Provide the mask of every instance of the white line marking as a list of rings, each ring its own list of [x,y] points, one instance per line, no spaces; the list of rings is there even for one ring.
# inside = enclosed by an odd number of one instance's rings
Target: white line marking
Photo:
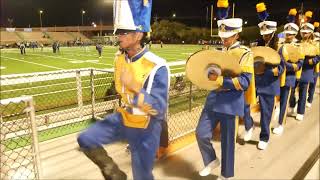
[[[0,66],[1,71],[2,69],[6,69],[6,67],[2,66]]]
[[[77,60],[73,61],[68,61],[71,63],[77,64],[86,63],[97,63],[100,61],[98,60]]]
[[[23,62],[27,63],[41,66],[46,67],[53,68],[51,69],[63,70],[63,68],[60,68],[52,66],[42,64],[38,63],[32,62],[27,61],[14,58],[3,56],[0,57],[9,59]]]
[[[39,55],[40,56],[48,57],[60,59],[64,59],[72,61],[82,61],[84,60],[72,59],[63,57],[53,56],[38,54],[34,54],[30,53],[30,55],[34,55],[35,56]],[[105,63],[92,62],[88,61],[90,62],[88,63],[99,64],[107,66],[113,66]]]
[[[186,61],[184,60],[179,60],[181,61],[168,62],[166,63],[170,66],[172,66],[185,65],[186,63]]]

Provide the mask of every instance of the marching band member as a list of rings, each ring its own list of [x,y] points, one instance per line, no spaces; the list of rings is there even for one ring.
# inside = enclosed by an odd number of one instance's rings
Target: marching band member
[[[150,24],[152,0],[143,1],[139,0],[117,0],[113,3],[117,12],[115,19],[115,32],[119,38],[120,51],[116,54],[115,63],[115,86],[117,91],[121,96],[125,106],[117,109],[117,112],[106,116],[104,120],[99,121],[90,127],[77,138],[82,152],[99,167],[105,179],[110,180],[122,180],[126,179],[126,174],[119,169],[117,165],[107,153],[103,146],[105,144],[109,144],[124,139],[128,141],[130,148],[132,163],[133,178],[136,180],[152,180],[153,176],[152,171],[157,150],[159,146],[162,123],[165,119],[167,108],[169,80],[169,69],[164,59],[161,58],[150,52],[144,45],[144,39],[146,35],[150,30]]]
[[[313,81],[310,82],[308,92],[308,96],[307,100],[306,107],[311,107],[313,99],[314,93],[315,93],[315,89],[319,75],[320,69],[319,70],[320,64],[319,60],[317,64],[315,67],[314,73],[314,77]],[[313,43],[319,50],[320,48],[320,31],[319,22],[314,22],[314,25],[315,29],[313,35],[314,36]],[[318,59],[320,58],[319,54],[318,56],[317,55]]]
[[[284,44],[281,45],[279,49],[279,53],[285,60],[285,70],[283,74],[281,75],[280,80],[280,111],[278,123],[278,126],[273,129],[273,133],[280,135],[283,133],[284,127],[287,111],[288,102],[291,89],[295,87],[296,77],[295,72],[297,72],[301,67],[303,62],[303,58],[304,58],[303,54],[298,52],[297,62],[293,63],[294,60],[290,59],[289,53],[291,53],[292,52],[287,52],[286,45],[291,45],[299,49],[297,44],[293,42],[295,38],[296,35],[298,34],[299,28],[294,22],[296,17],[297,11],[296,9],[290,9],[289,14],[287,18],[288,18],[289,23],[285,24],[284,29],[285,39]]]
[[[300,45],[304,53],[305,57],[303,63],[301,77],[298,84],[299,90],[299,96],[296,120],[301,121],[302,121],[304,116],[306,104],[308,87],[310,83],[314,81],[314,71],[315,67],[318,62],[318,58],[317,55],[319,54],[319,50],[313,43],[311,38],[314,30],[314,26],[310,23],[309,22],[312,17],[312,12],[308,10],[305,14],[306,19],[307,17],[307,21],[306,23],[302,23],[300,29],[300,34],[302,38]],[[291,111],[295,106],[295,100],[291,105],[290,103]]]
[[[229,9],[227,0],[220,0],[217,2],[219,19],[218,21],[219,33],[218,33],[223,42],[226,52],[235,55],[239,60],[242,72],[238,77],[231,78],[221,76],[221,72],[219,72],[219,68],[212,68],[208,70],[208,78],[212,81],[216,81],[221,87],[221,89],[211,91],[206,100],[205,106],[202,112],[196,131],[196,136],[198,144],[203,160],[205,166],[199,173],[200,176],[206,176],[210,174],[212,170],[220,165],[220,162],[210,141],[212,137],[212,131],[216,126],[218,122],[220,122],[221,128],[221,150],[222,148],[221,174],[220,179],[227,179],[234,176],[234,155],[235,143],[237,116],[244,116],[244,102],[245,96],[244,91],[255,92],[254,87],[250,86],[250,82],[252,78],[253,70],[253,60],[252,55],[249,49],[243,46],[237,41],[239,37],[238,33],[242,32],[242,19],[236,18],[227,19]],[[255,101],[255,94],[247,94],[247,102]]]
[[[270,124],[272,117],[275,105],[275,96],[280,95],[280,83],[279,78],[284,70],[284,60],[281,58],[279,65],[264,64],[262,70],[257,69],[263,72],[255,72],[255,80],[257,96],[259,97],[260,112],[260,123],[261,129],[260,136],[260,140],[258,144],[258,148],[262,150],[266,149],[267,147],[270,135]],[[257,41],[257,46],[265,46],[273,48],[275,50],[277,50],[277,39],[275,35],[275,32],[277,28],[277,22],[273,21],[266,21],[268,14],[264,3],[260,3],[256,6],[259,18],[262,22],[258,24],[262,38]],[[246,127],[246,132],[244,137],[244,141],[248,141],[251,139],[253,127],[253,122],[251,116],[250,118],[251,121],[249,131]]]

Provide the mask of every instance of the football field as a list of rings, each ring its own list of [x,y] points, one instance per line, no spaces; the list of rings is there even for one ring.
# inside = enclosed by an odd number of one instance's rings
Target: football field
[[[108,94],[112,88],[113,72],[102,70],[96,70],[93,77],[91,77],[88,70],[81,70],[81,80],[78,82],[75,71],[70,69],[90,68],[103,69],[113,69],[114,57],[118,49],[112,46],[105,46],[102,55],[100,59],[94,45],[86,48],[78,47],[60,47],[60,53],[53,53],[51,48],[37,49],[26,49],[26,55],[21,55],[19,49],[1,49],[1,79],[0,100],[9,98],[13,98],[27,95],[32,96],[35,103],[35,110],[40,124],[45,126],[44,130],[40,133],[40,141],[43,141],[75,132],[79,131],[85,128],[91,123],[90,119],[79,122],[75,122],[69,119],[81,112],[77,109],[80,101],[86,110],[86,117],[90,114],[88,107],[92,105],[92,91],[91,87],[94,87],[94,98],[96,105],[102,104],[103,109],[102,114],[111,113],[114,107],[105,107],[107,101],[113,102],[117,97]],[[201,105],[206,95],[205,93],[197,91],[193,88],[191,97],[190,83],[183,78],[178,82],[176,78],[180,74],[176,74],[171,77],[171,81],[169,109],[170,114],[178,113]],[[162,48],[158,45],[153,45],[151,51],[157,55],[167,60],[171,70],[171,74],[185,72],[185,62],[190,55],[197,51],[201,50],[204,46],[194,45],[166,45]],[[5,122],[9,122],[19,120],[20,116],[15,116],[24,108],[11,103],[6,107],[0,107]],[[9,149],[17,149],[16,142],[20,143],[18,147],[21,147],[29,143],[19,139],[15,140],[7,139]],[[48,73],[41,73],[39,72],[57,71]],[[83,96],[79,99],[79,93]]]
[[[113,67],[114,56],[118,49],[118,47],[110,46],[104,46],[102,54],[102,58],[99,58],[96,50],[94,46],[87,47],[60,47],[60,53],[53,53],[51,47],[44,48],[42,52],[39,47],[33,50],[30,48],[26,48],[26,55],[21,55],[19,49],[1,49],[1,66],[1,75],[29,73],[51,71],[72,69],[87,68],[108,69]],[[151,51],[157,55],[167,60],[167,61],[171,67],[171,73],[184,72],[184,65],[180,65],[170,64],[170,62],[180,61],[184,61],[193,53],[201,49],[204,46],[194,45],[166,45],[162,48],[158,45],[152,45]]]

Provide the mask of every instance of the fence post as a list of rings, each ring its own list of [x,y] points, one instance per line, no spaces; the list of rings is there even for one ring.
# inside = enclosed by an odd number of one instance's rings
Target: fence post
[[[36,179],[40,179],[42,176],[42,170],[40,158],[40,153],[38,137],[37,128],[36,120],[35,115],[35,110],[33,102],[33,98],[31,98],[28,102],[28,106],[27,113],[29,113],[30,117],[32,134],[33,146],[33,157],[34,157],[36,161],[36,165],[37,173],[34,175],[36,175]]]
[[[91,97],[92,113],[92,118],[95,119],[95,97],[94,82],[94,71],[92,68],[90,71],[90,77],[91,93]]]
[[[190,82],[189,88],[190,86],[189,95],[189,112],[191,112],[192,108],[192,83]]]
[[[119,104],[119,107],[123,106],[122,105],[122,99],[121,95],[115,95],[119,97],[118,101],[119,100],[118,102]]]
[[[82,90],[81,79],[80,70],[77,70],[76,73],[77,90],[78,108],[79,118],[81,119],[83,116],[83,105]]]

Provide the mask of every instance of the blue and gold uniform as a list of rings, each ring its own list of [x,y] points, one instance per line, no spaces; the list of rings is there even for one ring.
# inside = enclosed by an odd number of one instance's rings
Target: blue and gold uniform
[[[248,49],[240,46],[239,42],[237,42],[227,49],[228,52],[239,57],[239,62],[244,71],[239,77],[231,78],[220,78],[222,89],[217,91],[211,91],[208,96],[196,130],[196,136],[200,151],[202,155],[205,166],[217,159],[215,151],[210,141],[212,137],[212,131],[219,121],[221,126],[221,135],[222,157],[222,165],[221,174],[225,177],[230,177],[234,176],[234,154],[236,130],[236,126],[239,116],[244,116],[244,105],[245,95],[244,91],[249,89],[254,90],[253,88],[249,88],[253,69],[253,62],[252,55]],[[254,96],[247,95],[248,100]]]
[[[278,127],[274,128],[273,133],[278,134],[282,134],[284,127],[283,129],[283,124],[285,121],[287,113],[289,97],[291,90],[291,89],[295,87],[296,79],[296,73],[301,67],[303,62],[303,58],[304,58],[303,54],[298,51],[296,59],[293,61],[290,60],[290,57],[288,53],[292,53],[287,51],[286,46],[288,44],[295,46],[298,48],[296,43],[292,42],[294,41],[294,37],[298,34],[299,28],[294,22],[297,14],[297,10],[295,9],[290,9],[288,19],[289,19],[289,23],[285,24],[284,29],[285,38],[285,42],[283,44],[279,44],[279,50],[278,50],[281,57],[281,58],[285,60],[285,68],[283,73],[280,78],[280,110],[278,123]]]
[[[100,148],[104,144],[108,144],[125,139],[129,142],[132,158],[132,167],[134,179],[141,180],[148,180],[153,179],[152,173],[153,165],[157,150],[159,146],[162,120],[164,121],[167,108],[169,78],[168,74],[169,70],[164,60],[158,57],[144,48],[139,54],[129,59],[125,53],[118,54],[115,61],[115,84],[117,92],[121,95],[126,107],[118,109],[116,113],[106,116],[104,120],[97,122],[79,136],[78,141],[81,148],[86,149]],[[131,73],[140,84],[141,88],[139,95],[131,92],[122,85],[119,77],[123,68],[131,69]]]
[[[244,91],[249,88],[252,75],[252,73],[248,71],[253,70],[253,59],[250,51],[244,49],[240,49],[240,45],[239,42],[235,42],[237,38],[237,34],[242,31],[242,19],[238,18],[227,19],[228,15],[229,5],[228,0],[218,0],[217,4],[218,10],[217,14],[220,20],[217,21],[219,29],[219,37],[223,39],[233,40],[233,44],[230,44],[227,50],[230,53],[240,55],[239,63],[243,71],[238,77],[230,78],[219,76],[216,80],[221,87],[221,90],[215,90],[210,92],[207,98],[196,129],[196,137],[203,160],[205,166],[199,173],[200,176],[206,176],[210,174],[213,169],[220,165],[220,162],[210,141],[212,138],[212,131],[220,121],[221,143],[222,154],[221,152],[222,161],[221,174],[222,178],[234,177],[234,159],[236,127],[238,117],[244,115],[244,100],[245,98]]]
[[[116,112],[107,116],[102,120],[97,122],[79,135],[78,139],[78,143],[85,155],[95,163],[100,169],[105,179],[120,180],[124,180],[127,178],[125,173],[120,170],[116,164],[103,148],[103,144],[109,144],[121,140],[125,140],[129,143],[131,155],[133,179],[138,180],[154,180],[152,172],[153,167],[160,141],[160,136],[163,122],[165,121],[168,104],[168,94],[170,82],[169,70],[165,60],[155,55],[146,48],[141,47],[143,35],[150,31],[150,24],[152,1],[148,0],[143,1],[137,0],[126,1],[116,0],[113,7],[117,11],[114,25],[116,32],[119,36],[121,50],[116,54],[115,61],[115,70],[114,74],[115,86],[117,93],[121,95],[123,103],[123,107],[118,108]],[[135,40],[130,39],[128,36],[133,36]]]
[[[274,109],[275,109],[275,96],[280,95],[280,85],[279,76],[283,73],[284,69],[284,61],[282,57],[280,63],[281,64],[274,66],[276,65],[270,65],[266,63],[264,72],[261,74],[256,74],[255,79],[256,93],[259,98],[260,114],[260,120],[261,132],[260,132],[258,148],[264,150],[267,146],[269,140],[270,134],[270,124]],[[268,16],[264,3],[260,3],[256,6],[260,21],[263,20],[258,25],[260,29],[260,34],[264,37],[257,41],[257,46],[268,46],[276,50],[277,50],[277,39],[274,35],[277,28],[277,22],[273,21],[265,21]],[[244,141],[249,141],[252,135],[253,121],[250,115],[245,116],[245,124],[246,132],[244,136]]]
[[[242,70],[242,73],[237,77],[232,78],[220,76],[216,80],[221,87],[219,90],[214,90],[209,93],[196,130],[196,136],[199,148],[204,162],[205,168],[199,172],[200,176],[206,176],[210,174],[211,170],[219,165],[220,163],[210,141],[212,138],[212,131],[220,121],[222,158],[221,171],[221,177],[228,178],[234,176],[234,155],[236,131],[238,121],[238,117],[244,115],[244,111],[245,97],[248,103],[255,100],[255,89],[250,83],[253,77],[253,58],[249,49],[240,45],[240,43],[236,41],[238,35],[237,34],[242,31],[242,19],[238,18],[226,19],[228,15],[228,0],[219,0],[217,4],[218,8],[218,14],[220,21],[218,19],[219,35],[222,39],[227,38],[235,42],[223,50],[237,57]],[[244,91],[248,92],[246,95]]]
[[[308,92],[307,105],[307,107],[311,107],[315,90],[315,89],[320,72],[320,57],[318,54],[317,59],[318,57],[318,62],[316,66],[315,65],[314,74],[314,79],[311,83],[310,81]],[[320,32],[317,31],[320,31],[319,24],[319,22],[314,22],[314,28],[315,26],[314,35],[313,44],[315,44],[315,47],[316,45],[319,50],[320,48]]]
[[[302,36],[305,36],[301,42],[301,47],[305,56],[303,63],[301,77],[299,81],[298,88],[299,86],[299,98],[298,103],[297,114],[296,119],[301,121],[303,118],[305,111],[307,97],[307,93],[309,85],[309,84],[314,82],[314,74],[316,66],[319,60],[318,57],[320,49],[310,40],[310,36],[312,35],[314,28],[315,27],[311,24],[309,23],[305,23],[301,25],[301,32]],[[306,36],[309,35],[309,37]]]
[[[280,95],[280,81],[279,77],[283,72],[285,67],[285,63],[283,58],[281,58],[280,64],[276,66],[266,64],[264,73],[260,75],[256,74],[255,77],[256,92],[259,99],[260,113],[260,122],[261,130],[259,138],[260,141],[258,145],[258,149],[265,149],[270,137],[270,124],[275,106],[275,97]],[[258,46],[264,46],[269,45],[262,39],[258,41]],[[245,141],[249,141],[251,137],[246,138],[245,134]],[[251,126],[247,131],[251,129],[253,125],[252,119]],[[244,122],[248,122],[248,120]]]
[[[290,61],[283,51],[285,51],[284,49],[284,45],[282,45],[279,49],[279,54],[286,60],[285,65],[285,71],[281,78],[280,87],[281,85],[280,92],[280,107],[279,122],[279,126],[282,126],[287,114],[289,96],[291,93],[292,88],[295,88],[296,84],[296,72],[300,70],[302,66],[303,62],[303,54],[301,54],[301,59],[296,63],[291,63]],[[294,43],[290,43],[296,46],[298,46],[298,45]]]

